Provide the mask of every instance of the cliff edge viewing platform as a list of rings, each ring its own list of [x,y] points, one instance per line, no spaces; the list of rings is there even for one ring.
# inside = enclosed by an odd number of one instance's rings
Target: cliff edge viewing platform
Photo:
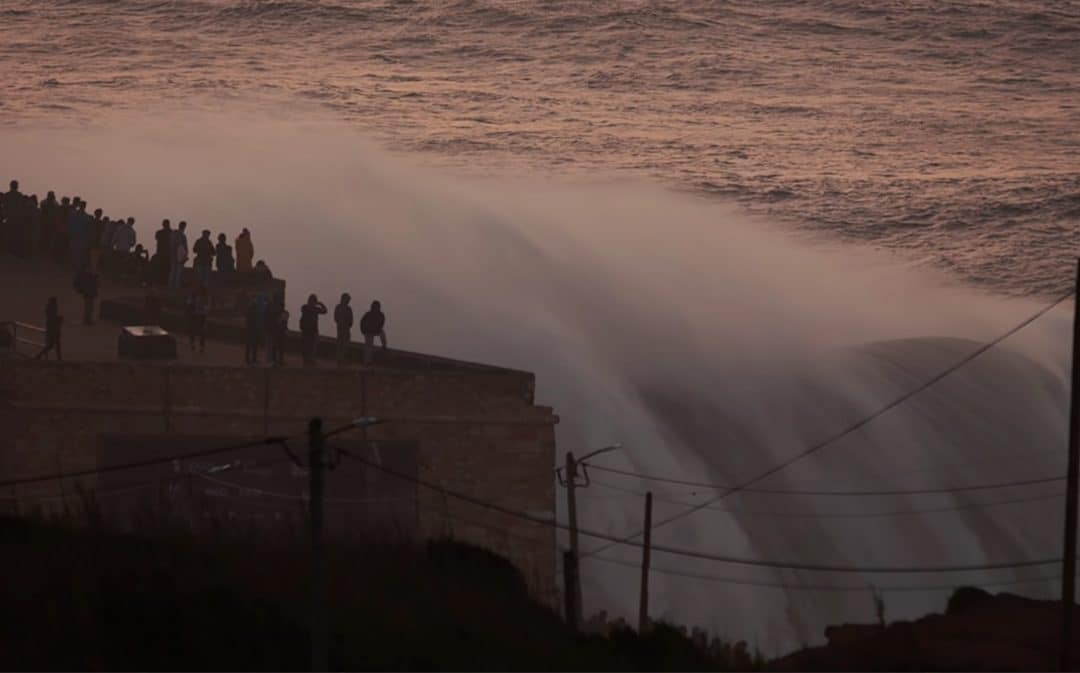
[[[63,361],[33,359],[40,347],[21,342],[0,361],[0,470],[9,480],[0,509],[11,513],[59,510],[78,503],[79,493],[94,493],[109,520],[130,520],[149,503],[164,503],[195,521],[220,520],[243,526],[303,525],[307,498],[308,472],[289,462],[280,446],[252,446],[195,459],[198,453],[274,436],[302,442],[309,419],[319,417],[329,428],[374,416],[380,424],[334,438],[334,447],[364,460],[337,469],[326,485],[328,535],[357,538],[375,531],[416,541],[450,537],[495,551],[517,566],[534,596],[550,606],[557,602],[554,528],[544,522],[554,520],[555,415],[550,407],[534,405],[534,374],[379,346],[371,363],[364,365],[359,344],[353,343],[347,365],[337,366],[334,339],[321,338],[314,366],[303,366],[298,332],[288,333],[285,365],[245,364],[244,319],[226,308],[208,320],[205,353],[189,348],[181,296],[162,297],[159,325],[177,337],[176,359],[136,360],[119,357],[119,339],[124,326],[143,326],[141,307],[147,289],[101,280],[94,324],[82,324],[82,298],[73,290],[71,273],[54,265],[0,255],[0,321],[43,327],[45,302],[56,296],[63,319]],[[19,336],[44,341],[44,334],[20,330]],[[476,503],[497,503],[503,513]]]
[[[53,265],[0,253],[0,323],[15,322],[44,329],[44,307],[49,297],[56,297],[63,317],[63,356],[65,360],[102,362],[118,359],[117,341],[123,326],[146,325],[143,315],[146,288],[100,279],[95,325],[81,323],[82,300],[72,288],[72,272]],[[187,346],[187,319],[182,306],[186,291],[171,293],[160,287],[157,292],[162,301],[162,311],[158,325],[174,336],[178,343],[176,363],[206,366],[244,366],[245,327],[242,307],[236,306],[235,294],[230,292],[230,301],[211,312],[206,325],[207,348],[205,353],[193,353]],[[369,365],[362,364],[362,344],[354,341],[350,346],[348,367],[406,370],[450,371],[499,373],[528,380],[531,387],[534,376],[529,372],[393,348],[376,348],[373,362]],[[336,344],[333,337],[322,335],[317,346],[317,367],[335,367]],[[286,366],[301,367],[300,333],[290,329],[286,338]],[[36,353],[33,344],[21,343],[14,348],[18,356],[33,357]],[[324,319],[324,332],[333,330],[332,320],[327,315]],[[43,341],[43,335],[33,330],[30,341]],[[275,287],[284,292],[285,283],[275,278]]]

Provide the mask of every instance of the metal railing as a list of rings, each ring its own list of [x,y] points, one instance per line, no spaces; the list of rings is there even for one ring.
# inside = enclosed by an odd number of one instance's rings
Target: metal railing
[[[35,352],[45,347],[44,335],[45,329],[31,324],[15,321],[0,321],[0,328],[10,336],[10,341],[0,338],[0,351],[7,351],[12,354],[30,357],[33,354],[18,351],[20,345],[31,347]],[[31,338],[32,335],[39,335],[37,339]]]

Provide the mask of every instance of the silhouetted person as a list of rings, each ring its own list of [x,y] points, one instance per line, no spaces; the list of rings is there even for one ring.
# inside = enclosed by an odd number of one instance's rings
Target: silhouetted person
[[[150,261],[148,253],[141,244],[136,244],[134,249],[127,257],[124,269],[126,274],[140,284],[140,286],[153,285],[152,279],[150,277]]]
[[[232,247],[227,244],[227,239],[225,234],[218,235],[218,242],[215,248],[215,258],[217,271],[224,275],[224,282],[229,282],[229,277],[235,272],[235,263]]]
[[[267,281],[271,280],[273,277],[269,268],[263,260],[259,260],[254,267],[253,272],[260,280]]]
[[[311,294],[307,302],[301,309],[300,328],[302,339],[303,362],[305,366],[313,366],[315,362],[315,353],[318,336],[318,320],[319,316],[328,312],[326,306],[320,302],[315,294]]]
[[[265,312],[265,297],[261,293],[250,299],[245,315],[246,328],[245,333],[245,364],[258,364],[258,351],[264,330]]]
[[[1,201],[3,218],[2,243],[7,250],[14,253],[18,253],[18,245],[17,241],[22,230],[22,213],[24,209],[24,201],[26,197],[19,190],[19,184],[17,180],[10,180],[9,191],[4,193]]]
[[[195,243],[193,247],[194,258],[193,266],[196,276],[197,282],[205,287],[209,287],[211,282],[213,262],[215,255],[215,249],[210,237],[211,232],[208,230],[203,230],[200,237]]]
[[[176,290],[182,286],[183,275],[183,271],[187,261],[189,252],[188,241],[186,235],[187,222],[181,221],[178,225],[177,229],[173,232],[172,243],[172,254],[169,281],[169,287]]]
[[[173,228],[166,218],[161,223],[161,228],[153,232],[153,253],[150,257],[150,272],[152,276],[154,285],[168,285],[168,273],[172,264]]]
[[[59,314],[57,300],[55,297],[49,297],[45,310],[45,326],[46,340],[44,348],[37,354],[36,359],[46,358],[46,355],[51,351],[55,351],[57,360],[62,362],[61,335],[61,328],[63,319]]]
[[[282,302],[278,310],[275,314],[274,339],[274,363],[279,366],[284,364],[285,343],[290,315]]]
[[[152,286],[147,292],[144,303],[144,324],[148,326],[160,326],[161,320],[161,312],[162,308],[160,299]]]
[[[107,257],[113,249],[113,241],[115,237],[116,230],[124,223],[124,219],[112,219],[105,216],[104,221],[103,233],[100,238],[100,246],[102,250],[102,255]]]
[[[24,199],[21,218],[21,229],[19,237],[19,256],[30,258],[36,255],[38,243],[38,235],[40,230],[39,217],[39,206],[37,194],[34,194]]]
[[[109,247],[115,252],[124,256],[128,255],[136,244],[136,234],[134,229],[135,219],[129,216],[126,221],[118,221],[115,225]]]
[[[253,269],[253,265],[254,253],[253,244],[249,230],[245,227],[236,239],[235,244],[236,266],[236,271],[242,273],[250,273]]]
[[[52,249],[56,232],[56,221],[59,211],[59,204],[53,191],[49,191],[46,197],[40,204],[39,220],[40,228],[38,239],[38,249],[34,254],[47,256]]]
[[[76,276],[74,285],[76,290],[82,297],[84,301],[84,306],[83,323],[87,325],[93,325],[94,302],[98,295],[98,277],[89,266],[87,263]]]
[[[87,249],[87,256],[91,269],[96,272],[100,272],[100,262],[102,251],[102,238],[104,237],[106,228],[106,218],[104,218],[102,209],[99,208],[94,211],[92,219],[90,219],[88,225],[86,249]]]
[[[189,336],[192,353],[196,350],[196,341],[198,341],[200,354],[205,352],[206,330],[206,325],[209,308],[209,297],[206,287],[201,285],[194,287],[188,299]]]
[[[57,264],[63,264],[68,254],[69,246],[69,235],[67,226],[73,207],[70,198],[65,196],[61,200],[54,223],[53,245],[51,251],[52,257]]]
[[[85,212],[86,204],[82,199],[76,196],[73,200],[73,210],[68,220],[69,248],[69,262],[73,268],[80,268],[89,262],[89,249],[92,232],[93,220],[91,216]]]
[[[340,303],[335,307],[334,318],[337,329],[337,346],[336,350],[337,362],[339,366],[343,366],[346,362],[348,348],[351,341],[351,330],[354,324],[354,317],[353,312],[350,306],[351,297],[347,292],[341,295]]]
[[[364,364],[369,364],[373,361],[375,340],[378,336],[384,351],[387,347],[387,341],[385,331],[385,316],[381,310],[381,303],[377,300],[372,302],[370,309],[363,316],[360,323],[360,328],[365,340],[364,349]]]

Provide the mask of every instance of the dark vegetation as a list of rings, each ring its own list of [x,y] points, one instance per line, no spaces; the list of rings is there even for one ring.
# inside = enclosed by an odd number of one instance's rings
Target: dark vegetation
[[[132,533],[114,530],[102,524],[101,517],[0,518],[0,570],[4,578],[0,592],[8,626],[0,631],[0,668],[42,670],[305,670],[308,665],[307,612],[309,603],[306,540],[302,530],[281,531],[272,536],[215,525],[198,532],[160,518],[144,517]],[[762,667],[740,647],[703,647],[674,626],[658,623],[644,636],[619,626],[602,635],[573,635],[556,614],[529,598],[523,578],[508,561],[483,549],[445,540],[420,547],[383,540],[362,542],[333,541],[328,547],[332,669],[358,670],[730,670]]]

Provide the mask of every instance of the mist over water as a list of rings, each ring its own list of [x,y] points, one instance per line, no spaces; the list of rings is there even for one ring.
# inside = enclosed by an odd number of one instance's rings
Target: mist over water
[[[386,151],[340,123],[305,114],[303,122],[257,117],[246,111],[237,115],[163,116],[73,129],[11,129],[0,132],[3,174],[18,175],[27,193],[79,195],[112,216],[134,216],[144,244],[165,217],[233,236],[244,226],[252,230],[257,256],[286,281],[293,316],[310,291],[329,303],[348,290],[359,307],[378,297],[387,311],[390,345],[537,372],[537,402],[556,407],[560,451],[584,452],[619,440],[626,447],[598,463],[696,481],[742,482],[854,422],[963,357],[981,342],[995,337],[1048,302],[1046,298],[1006,299],[966,287],[894,256],[854,246],[802,241],[739,208],[601,174],[571,185],[540,177],[497,180],[455,176]],[[1064,474],[1069,304],[1065,305],[912,401],[763,484],[774,489],[795,484],[850,489],[950,486]],[[824,563],[940,565],[1059,556],[1060,498],[919,516],[822,519],[761,514],[864,513],[1056,494],[1060,483],[1020,490],[916,498],[819,499],[743,494],[724,503],[743,512],[704,510],[654,532],[654,541],[722,554]],[[826,623],[873,619],[870,595],[789,592],[653,574],[653,613],[750,641],[770,652],[821,639]],[[816,573],[776,573],[655,554],[654,566],[722,576],[823,584],[958,584],[1058,574],[1057,568],[941,576],[855,577]],[[625,567],[588,559],[583,564],[587,612],[635,613],[638,573]],[[619,535],[639,531],[642,499],[595,484],[581,493],[582,526]],[[702,502],[702,491],[594,473],[595,480],[686,502]],[[888,595],[889,619],[941,609],[948,593]],[[1043,582],[1015,590],[1046,596],[1057,584]],[[636,549],[613,549],[602,556],[636,562]],[[681,508],[661,499],[653,519],[663,519]],[[600,545],[583,537],[586,551]]]

